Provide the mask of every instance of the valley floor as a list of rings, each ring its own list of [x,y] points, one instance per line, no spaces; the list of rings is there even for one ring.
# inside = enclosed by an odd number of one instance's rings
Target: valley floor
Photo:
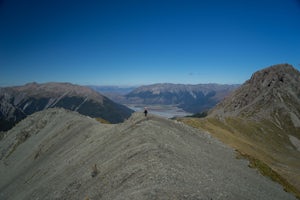
[[[125,105],[136,112],[143,111],[145,107],[147,107],[149,112],[156,115],[166,118],[181,117],[189,115],[192,115],[192,113],[187,112],[180,108],[175,105],[145,105],[127,104],[129,105]]]

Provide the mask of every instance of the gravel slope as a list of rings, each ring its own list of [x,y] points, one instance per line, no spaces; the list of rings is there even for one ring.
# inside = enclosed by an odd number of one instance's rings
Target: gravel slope
[[[208,134],[192,128],[181,123],[151,115],[146,119],[142,113],[134,113],[132,117],[122,124],[112,125],[100,124],[93,119],[62,109],[51,109],[31,115],[7,133],[0,143],[0,199],[86,199],[162,199],[199,199],[203,200],[220,199],[258,199],[269,200],[297,199],[291,194],[284,192],[281,186],[262,176],[255,170],[248,167],[247,161],[236,159],[234,151],[213,138]],[[92,168],[96,164],[97,170]]]

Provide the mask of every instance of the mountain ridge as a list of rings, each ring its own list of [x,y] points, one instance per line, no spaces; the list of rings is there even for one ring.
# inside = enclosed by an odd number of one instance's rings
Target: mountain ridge
[[[241,154],[253,159],[262,164],[258,168],[285,186],[286,190],[291,191],[300,198],[300,153],[299,149],[300,139],[300,73],[292,66],[288,64],[278,64],[263,69],[256,72],[243,84],[236,90],[208,112],[208,117],[201,119],[182,119],[187,123],[202,130],[206,130],[225,143],[241,152]],[[265,171],[264,165],[267,165],[281,177],[276,177],[269,171]]]
[[[66,82],[62,83],[58,82],[52,82],[40,84],[33,82],[32,83],[28,83],[22,86],[18,86],[8,87],[14,89],[16,92],[20,93],[25,92],[27,96],[40,97],[41,95],[44,97],[60,97],[62,94],[68,96],[85,96],[101,103],[102,103],[103,99],[103,95],[96,93],[92,90],[87,87],[77,85]]]
[[[102,118],[113,123],[118,123],[129,117],[132,112],[130,109],[122,105],[117,104],[99,93],[87,87],[66,83],[58,83],[52,82],[42,84],[30,83],[23,86],[19,86],[0,88],[0,118],[1,130],[7,130],[13,126],[16,123],[27,116],[37,111],[53,107],[61,107],[79,112],[79,113],[94,117]]]
[[[8,132],[0,142],[0,178],[0,197],[4,199],[75,199],[165,199],[263,199],[267,200],[286,199],[295,199],[291,194],[284,192],[281,186],[262,176],[248,166],[245,160],[237,159],[233,150],[213,138],[208,134],[178,122],[155,116],[150,114],[147,119],[142,113],[135,113],[122,124],[100,124],[95,120],[71,111],[59,108],[52,108],[47,110],[37,112],[24,119]]]
[[[233,116],[250,115],[246,113],[244,113],[256,106],[255,104],[262,104],[263,108],[268,110],[268,112],[273,112],[280,108],[284,108],[293,111],[297,112],[297,116],[300,116],[300,110],[299,106],[300,92],[299,86],[300,80],[300,73],[292,66],[288,64],[281,64],[268,67],[253,74],[251,78],[247,81],[230,96],[210,111],[209,115],[229,115]],[[256,117],[268,118],[270,113],[263,114],[261,109],[260,113],[256,112],[255,118]],[[223,113],[217,113],[220,109]]]

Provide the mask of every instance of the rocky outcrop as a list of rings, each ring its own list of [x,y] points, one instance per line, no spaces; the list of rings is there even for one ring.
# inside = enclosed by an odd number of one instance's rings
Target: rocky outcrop
[[[223,141],[244,154],[255,158],[271,167],[277,173],[283,178],[275,179],[281,181],[287,188],[292,184],[291,190],[300,197],[300,154],[299,150],[300,138],[300,72],[292,66],[288,64],[280,64],[266,68],[254,73],[251,78],[209,112],[208,117],[202,120],[197,120],[188,123],[207,130]],[[274,178],[272,174],[269,175]]]
[[[253,74],[252,77],[233,93],[209,112],[211,116],[225,116],[246,117],[256,119],[268,119],[274,121],[287,121],[279,119],[278,116],[283,118],[287,117],[296,123],[300,118],[300,72],[288,64],[278,64],[259,71]]]

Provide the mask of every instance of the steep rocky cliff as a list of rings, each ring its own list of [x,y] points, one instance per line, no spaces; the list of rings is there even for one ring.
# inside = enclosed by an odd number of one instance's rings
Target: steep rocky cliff
[[[283,128],[288,124],[296,127],[300,127],[300,72],[298,71],[290,65],[286,64],[281,64],[279,65],[275,65],[259,71],[253,74],[251,78],[247,81],[239,88],[213,109],[211,110],[210,115],[222,117],[229,116],[241,117],[255,119],[268,119],[274,122],[278,126]]]

